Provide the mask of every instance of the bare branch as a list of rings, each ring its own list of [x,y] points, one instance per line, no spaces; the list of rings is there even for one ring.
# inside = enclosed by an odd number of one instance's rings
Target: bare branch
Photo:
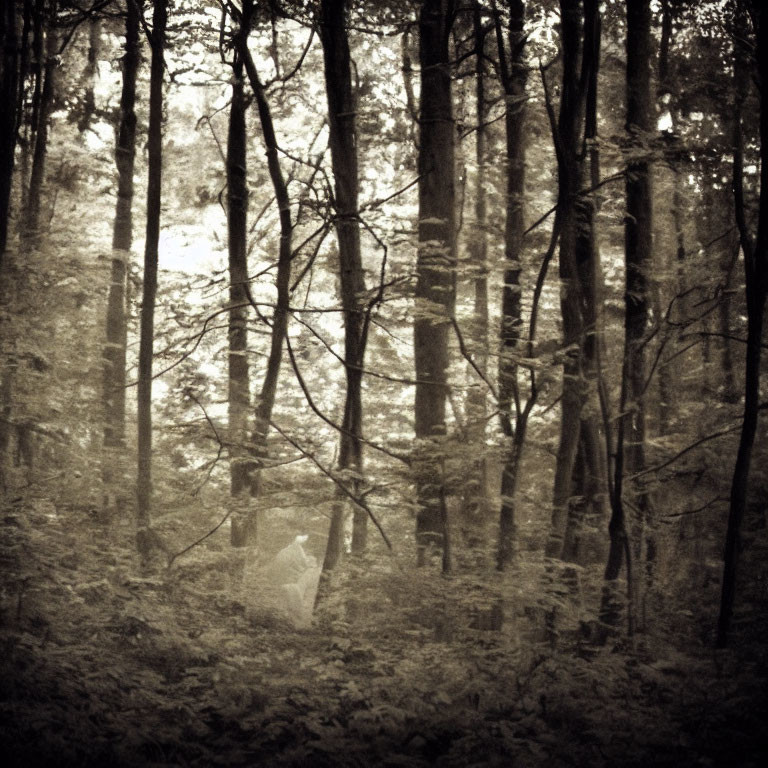
[[[673,463],[692,450],[705,443],[712,440],[735,432],[741,430],[741,424],[739,424],[711,434],[701,438],[690,444],[667,460],[661,463],[629,476],[629,480],[635,480],[643,476],[660,471]]]
[[[311,461],[315,464],[322,473],[336,484],[336,485],[354,504],[358,506],[366,512],[378,530],[383,540],[390,552],[394,552],[392,544],[374,513],[366,503],[363,496],[359,496],[350,491],[342,481],[330,470],[326,467],[311,453],[302,448],[299,443],[292,438],[273,421],[269,423],[282,437]]]

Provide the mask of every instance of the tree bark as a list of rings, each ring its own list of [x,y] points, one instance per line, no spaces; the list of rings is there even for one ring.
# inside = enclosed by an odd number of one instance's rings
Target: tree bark
[[[583,355],[585,332],[584,302],[579,265],[579,229],[580,219],[577,208],[577,198],[582,178],[582,163],[580,157],[586,79],[579,75],[579,57],[584,71],[590,66],[592,52],[581,48],[582,21],[579,0],[561,0],[561,28],[563,71],[560,106],[556,136],[556,150],[558,166],[558,209],[562,224],[559,253],[560,299],[565,353],[561,407],[560,437],[556,461],[550,534],[545,549],[546,557],[561,558],[566,531],[574,465],[578,451],[581,416],[586,394]]]
[[[733,275],[739,249],[738,236],[727,238],[726,246],[723,250],[723,257],[721,261],[721,269],[725,277],[723,288],[718,307],[718,317],[719,331],[721,335],[720,348],[720,369],[723,376],[722,395],[725,402],[732,403],[738,402],[739,396],[735,373],[734,357],[731,338],[732,316]]]
[[[671,121],[671,132],[662,134],[662,140],[666,141],[672,150],[669,163],[672,188],[672,203],[670,212],[672,221],[673,249],[657,245],[657,261],[655,268],[663,274],[670,270],[677,274],[677,280],[672,283],[674,293],[683,294],[685,289],[685,264],[686,252],[682,210],[681,175],[679,160],[675,156],[675,144],[680,141],[677,132],[676,85],[671,73],[669,52],[673,42],[674,28],[674,9],[670,0],[662,0],[661,33],[657,67],[658,79],[657,91],[660,111],[668,111]],[[679,376],[677,375],[678,363],[669,363],[659,365],[657,374],[658,384],[658,430],[661,435],[669,432]],[[654,313],[660,320],[664,317],[666,298],[663,284],[657,279],[654,286]],[[671,338],[673,331],[668,325],[661,329],[659,343],[664,344]],[[661,236],[668,225],[658,220],[654,223]],[[675,265],[670,264],[667,255],[668,250],[675,250]],[[680,307],[687,305],[683,299],[675,302]]]
[[[42,194],[45,176],[48,142],[48,129],[54,101],[58,46],[58,32],[55,27],[57,4],[54,0],[48,8],[46,24],[44,10],[40,9],[41,19],[36,34],[39,38],[37,54],[41,59],[44,55],[44,62],[38,61],[39,68],[33,112],[34,148],[32,154],[32,162],[24,214],[22,237],[25,243],[33,247],[39,243]]]
[[[0,116],[0,273],[2,272],[8,237],[11,195],[15,157],[17,120],[17,111],[15,107],[19,90],[20,48],[17,32],[17,0],[7,0],[4,5],[0,22],[0,44],[2,48],[2,61],[0,73],[0,100],[5,106]]]
[[[414,352],[417,383],[415,389],[415,434],[417,445],[414,465],[417,494],[416,537],[420,563],[425,563],[428,548],[442,550],[444,570],[449,570],[445,481],[445,453],[448,350],[448,339],[455,302],[455,222],[454,127],[451,94],[449,39],[453,18],[453,0],[423,0],[419,14],[421,90],[419,122],[420,130],[419,165],[419,241],[414,316]]]
[[[734,186],[736,215],[744,257],[746,302],[747,306],[747,343],[746,348],[743,421],[731,488],[716,645],[721,648],[729,643],[736,591],[741,545],[741,528],[747,502],[750,469],[760,405],[760,363],[766,300],[768,296],[768,11],[763,4],[759,4],[756,54],[760,95],[760,196],[756,243],[751,239],[745,220],[742,184],[743,164],[743,142],[740,129],[742,104],[737,101],[736,108],[737,141],[734,147]],[[737,65],[734,69],[738,77],[741,68]]]
[[[602,614],[605,624],[616,626],[620,612],[615,608],[616,594],[615,583],[619,575],[624,555],[628,554],[626,526],[622,497],[623,485],[621,472],[638,473],[645,466],[645,416],[644,393],[646,372],[645,355],[645,337],[648,319],[648,273],[652,264],[652,235],[653,229],[651,167],[650,160],[642,154],[642,147],[654,129],[651,95],[651,66],[652,57],[650,0],[627,0],[626,128],[637,155],[628,163],[626,181],[625,257],[626,271],[625,298],[625,343],[619,430],[616,450],[617,456],[611,519],[609,524],[610,550],[604,577],[605,585]],[[642,519],[649,511],[647,492],[641,487],[636,490],[641,530],[646,521]]]
[[[26,207],[26,201],[31,127],[24,101],[30,72],[30,63],[34,46],[33,33],[34,0],[21,0],[22,10],[22,27],[19,47],[17,92],[16,97],[16,132],[15,137],[16,145],[20,149],[17,175],[17,186],[19,190],[19,198],[18,211],[23,212]],[[17,220],[16,227],[17,231],[21,233],[21,222]]]
[[[31,8],[28,0],[24,4],[23,18],[25,23],[20,41],[17,36],[17,9],[20,3],[9,1],[2,8],[0,20],[0,44],[2,48],[2,58],[0,74],[0,102],[6,105],[0,114],[0,368],[0,493],[6,492],[8,483],[6,472],[8,464],[8,452],[13,424],[14,399],[13,394],[18,363],[15,334],[11,328],[12,302],[17,290],[17,275],[14,259],[7,253],[12,189],[17,141],[17,131],[20,113],[18,106],[24,83],[25,60],[27,56],[29,23],[31,16]]]
[[[18,87],[16,99],[16,117],[17,129],[24,121],[24,105],[25,85],[29,74],[31,46],[30,38],[33,22],[33,0],[21,0],[22,12],[22,27],[19,54]]]
[[[485,376],[488,368],[488,346],[489,310],[486,175],[488,165],[487,132],[488,108],[486,100],[485,45],[486,31],[483,27],[480,4],[476,1],[473,5],[473,31],[475,50],[475,103],[476,115],[475,148],[476,178],[474,200],[474,220],[470,240],[468,244],[473,306],[467,337],[468,348],[475,366],[469,366],[468,375],[472,381],[466,399],[466,441],[470,464],[466,479],[463,483],[461,518],[463,539],[471,546],[481,545],[485,537],[488,510],[487,487],[486,432],[487,410],[486,383],[477,377],[474,367]]]
[[[331,156],[335,185],[335,227],[338,241],[341,300],[344,316],[346,389],[338,465],[340,471],[349,475],[341,481],[351,484],[353,491],[359,488],[363,467],[362,434],[362,377],[367,335],[363,297],[366,287],[362,263],[358,211],[358,168],[356,118],[357,105],[352,83],[349,43],[347,32],[347,0],[321,0],[320,34],[323,46],[326,93],[327,97]],[[336,566],[343,548],[343,520],[345,504],[341,498],[336,500],[323,569],[329,570]],[[365,551],[367,540],[367,513],[355,508],[353,515],[352,552],[357,555]]]
[[[21,145],[20,168],[20,211],[25,214],[28,204],[30,168],[35,142],[38,123],[44,73],[45,0],[25,0],[24,11],[24,28],[23,33],[29,41],[27,60],[23,62],[18,103],[18,123],[24,134],[20,130]],[[19,227],[19,235],[24,236],[24,220],[20,216]]]
[[[151,546],[147,546],[151,517],[152,481],[152,374],[155,306],[156,300],[162,189],[163,88],[164,58],[167,18],[167,0],[155,0],[151,38],[150,100],[149,105],[147,211],[140,332],[138,383],[138,466],[137,495],[137,541],[140,557],[145,561],[151,556]]]
[[[515,545],[515,507],[519,468],[526,433],[528,411],[520,408],[516,356],[521,353],[520,346],[522,334],[521,265],[524,223],[525,163],[525,132],[527,68],[524,59],[525,37],[524,33],[525,3],[520,0],[512,0],[509,5],[510,16],[507,32],[509,55],[505,53],[504,36],[496,13],[496,34],[505,100],[506,188],[504,246],[504,282],[502,291],[501,346],[498,372],[501,421],[505,438],[504,463],[502,468],[497,569],[503,571],[513,558]]]
[[[607,469],[600,431],[598,385],[602,331],[601,327],[602,275],[595,229],[595,218],[597,210],[597,192],[577,198],[575,209],[577,233],[575,242],[576,260],[583,306],[584,337],[581,352],[584,381],[583,402],[580,415],[579,438],[565,533],[562,557],[565,561],[580,562],[584,554],[582,544],[586,518],[603,519],[607,494]],[[582,82],[586,83],[583,162],[588,166],[587,180],[590,188],[596,189],[600,180],[600,170],[597,125],[598,78],[601,36],[601,21],[598,3],[594,0],[584,0],[584,49],[582,63]]]
[[[250,405],[250,385],[247,343],[247,297],[248,293],[247,228],[248,193],[246,179],[247,168],[246,139],[246,104],[244,96],[242,58],[235,52],[226,160],[227,182],[229,294],[228,331],[228,437],[230,462],[231,544],[237,547],[255,543],[256,530],[249,531],[248,499],[250,487],[250,472],[254,468],[248,457],[248,420]]]
[[[293,224],[291,217],[289,191],[279,163],[279,151],[269,104],[248,46],[248,32],[247,27],[235,40],[236,47],[243,60],[247,76],[255,97],[266,151],[267,165],[279,212],[280,235],[276,281],[276,298],[270,337],[270,348],[264,377],[255,410],[255,420],[252,438],[252,452],[257,465],[267,456],[267,440],[274,406],[288,323]],[[260,468],[251,471],[251,497],[259,496],[261,476]],[[252,532],[256,530],[256,513],[252,508],[249,512],[248,530]],[[250,17],[253,2],[249,0],[244,5],[243,11],[244,17]]]
[[[106,335],[103,351],[103,383],[104,443],[105,453],[102,465],[102,478],[107,494],[107,506],[111,507],[125,448],[127,311],[126,304],[126,284],[133,240],[133,225],[134,173],[136,150],[136,86],[140,57],[140,27],[139,10],[135,3],[128,2],[126,8],[125,33],[125,51],[122,61],[122,85],[120,103],[120,113],[115,150],[115,162],[118,176],[116,205],[113,226],[110,281],[107,304]]]
[[[83,72],[82,81],[84,94],[83,98],[82,113],[78,122],[78,130],[82,133],[89,129],[96,110],[95,97],[95,88],[98,72],[98,62],[101,43],[101,35],[102,23],[99,17],[93,16],[88,24],[89,41],[86,65]],[[128,5],[132,4],[129,0]]]

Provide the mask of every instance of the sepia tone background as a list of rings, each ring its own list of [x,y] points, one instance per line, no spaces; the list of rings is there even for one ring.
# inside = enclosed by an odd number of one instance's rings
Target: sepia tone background
[[[8,766],[761,766],[767,761],[768,435],[761,370],[768,282],[768,105],[768,17],[759,2],[668,0],[264,0],[2,0],[0,77],[0,757]]]

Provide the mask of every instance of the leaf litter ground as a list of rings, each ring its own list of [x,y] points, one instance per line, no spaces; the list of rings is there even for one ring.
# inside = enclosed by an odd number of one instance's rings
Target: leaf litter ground
[[[456,626],[449,632],[424,620],[430,607],[379,598],[378,610],[363,610],[363,618],[331,611],[307,630],[296,630],[273,612],[251,617],[227,587],[226,569],[210,567],[213,555],[146,578],[136,578],[130,547],[115,545],[114,536],[84,521],[52,512],[49,501],[26,500],[5,508],[0,551],[4,580],[0,634],[0,753],[4,766],[341,766],[676,766],[760,766],[768,764],[766,655],[752,644],[748,652],[715,652],[672,637],[655,636],[626,647],[594,648],[565,639],[555,648],[519,631],[483,632]]]

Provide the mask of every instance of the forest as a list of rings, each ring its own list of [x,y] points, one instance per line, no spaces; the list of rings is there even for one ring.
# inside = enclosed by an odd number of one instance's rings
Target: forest
[[[110,766],[533,767],[759,766],[768,764],[768,389],[763,374],[768,276],[768,6],[750,0],[2,0],[0,89],[0,761],[9,768]]]

